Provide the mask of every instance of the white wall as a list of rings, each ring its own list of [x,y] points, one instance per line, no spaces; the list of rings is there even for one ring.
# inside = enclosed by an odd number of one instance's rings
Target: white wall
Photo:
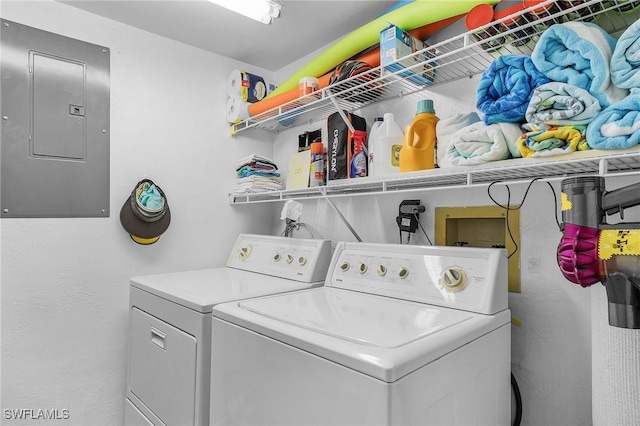
[[[83,425],[122,425],[125,389],[129,278],[136,275],[222,266],[239,232],[270,232],[271,206],[247,206],[241,209],[229,206],[227,196],[235,182],[235,160],[254,152],[271,156],[271,142],[241,136],[230,139],[224,113],[226,80],[231,70],[245,65],[51,1],[2,1],[0,15],[5,19],[111,48],[111,162],[110,217],[85,219],[0,219],[2,266],[2,409],[69,409],[70,419],[64,424]],[[118,222],[120,208],[138,180],[145,177],[153,180],[166,192],[172,213],[172,224],[154,246],[135,245]]]
[[[608,322],[608,302],[605,287],[599,284],[590,288],[592,307],[592,384],[593,424],[598,426],[621,425],[640,425],[640,360],[640,330],[611,327]],[[608,223],[631,222],[640,223],[640,206],[624,211],[624,221],[616,214],[609,218]],[[607,180],[607,190],[609,191],[638,182],[640,178],[636,177],[632,178],[611,178]],[[636,256],[635,261],[640,262]]]

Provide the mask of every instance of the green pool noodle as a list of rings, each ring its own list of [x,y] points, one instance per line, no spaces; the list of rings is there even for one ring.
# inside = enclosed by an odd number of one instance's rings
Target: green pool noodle
[[[395,25],[407,31],[438,21],[469,12],[474,7],[480,4],[496,4],[501,0],[416,0],[379,17],[341,38],[300,69],[269,94],[266,99],[297,87],[300,77],[319,77],[346,60],[365,49],[379,43],[380,32],[391,24]]]

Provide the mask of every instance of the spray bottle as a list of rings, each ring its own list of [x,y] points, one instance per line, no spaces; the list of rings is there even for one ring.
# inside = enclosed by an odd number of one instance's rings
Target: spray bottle
[[[400,172],[407,172],[431,169],[435,168],[436,134],[436,125],[440,119],[435,114],[432,100],[422,100],[418,102],[416,114],[412,122],[407,128],[404,139],[404,143],[400,152],[399,167]]]
[[[310,187],[314,187],[321,186],[325,185],[324,162],[325,162],[324,150],[324,146],[322,142],[314,142],[310,144],[311,157],[310,180]]]
[[[363,177],[367,176],[367,169],[368,157],[366,151],[366,131],[354,130],[352,140],[353,147],[350,164],[349,178]]]

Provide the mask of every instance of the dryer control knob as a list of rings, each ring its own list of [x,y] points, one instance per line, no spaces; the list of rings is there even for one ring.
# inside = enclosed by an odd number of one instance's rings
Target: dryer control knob
[[[350,267],[350,264],[347,262],[345,262],[340,265],[340,269],[344,272],[348,271]]]
[[[307,262],[307,258],[303,256],[301,256],[300,258],[299,256],[298,263],[302,266],[304,266]]]
[[[409,270],[405,267],[401,267],[398,271],[398,275],[401,279],[405,279],[409,274]]]
[[[294,258],[292,255],[287,255],[286,260],[287,263],[289,264],[293,262]]]
[[[383,265],[379,264],[381,265],[378,265],[376,270],[378,275],[381,276],[385,276],[387,272],[387,267]]]
[[[358,267],[358,272],[361,274],[367,273],[366,272],[368,268],[366,264],[364,263],[360,263]]]
[[[276,253],[273,258],[274,261],[277,262],[281,260],[281,255],[278,253]]]
[[[442,285],[445,289],[450,291],[455,292],[462,290],[465,286],[467,281],[466,278],[466,273],[463,269],[459,268],[447,268],[442,272],[440,281]]]
[[[245,260],[250,256],[252,250],[252,246],[250,245],[248,245],[248,246],[240,248],[239,255],[240,259]]]

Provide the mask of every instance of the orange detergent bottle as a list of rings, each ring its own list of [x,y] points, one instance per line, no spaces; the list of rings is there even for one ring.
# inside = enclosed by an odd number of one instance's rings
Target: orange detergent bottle
[[[405,131],[404,142],[399,154],[399,168],[400,172],[408,172],[422,170],[433,169],[435,165],[436,135],[436,125],[440,119],[435,114],[432,100],[422,100],[418,102],[416,114],[412,122]]]

